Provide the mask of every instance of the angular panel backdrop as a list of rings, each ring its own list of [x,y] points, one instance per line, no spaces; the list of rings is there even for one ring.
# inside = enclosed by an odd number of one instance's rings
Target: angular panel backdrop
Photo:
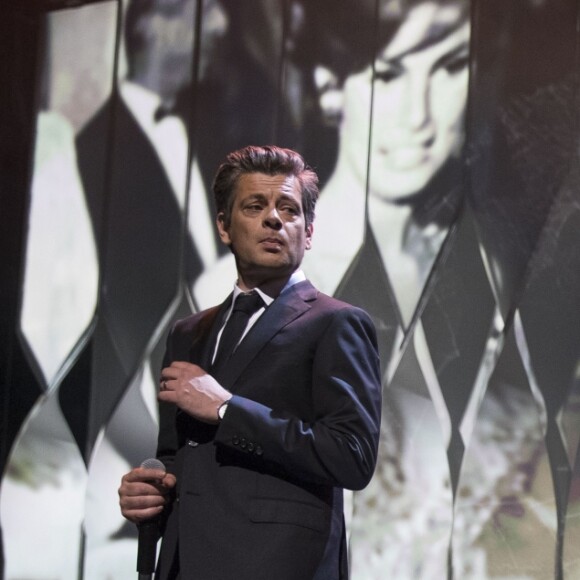
[[[225,153],[243,145],[274,143],[299,149],[322,178],[313,247],[303,263],[307,275],[321,290],[366,308],[378,329],[383,375],[383,419],[378,467],[370,485],[360,493],[345,492],[353,580],[574,579],[580,575],[580,200],[577,1],[573,0],[322,0],[159,0],[155,25],[142,21],[144,4],[103,0],[73,7],[23,5],[10,20],[22,34],[10,37],[13,65],[4,104],[19,103],[17,140],[3,140],[2,152],[29,151],[25,161],[7,166],[4,179],[14,198],[2,206],[3,254],[15,274],[0,282],[7,297],[7,341],[2,350],[2,467],[0,509],[5,579],[127,579],[136,573],[136,530],[119,515],[117,490],[122,474],[154,453],[157,418],[155,395],[165,336],[173,320],[216,303],[230,291],[235,279],[233,260],[214,234],[211,177]],[[23,42],[27,35],[40,47],[36,52]]]

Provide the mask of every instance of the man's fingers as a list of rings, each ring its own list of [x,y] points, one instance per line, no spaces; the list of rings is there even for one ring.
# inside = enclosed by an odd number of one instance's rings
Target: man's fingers
[[[175,392],[176,391],[166,390],[160,390],[157,396],[157,400],[167,403],[176,404],[177,402],[177,396]]]
[[[197,365],[184,361],[173,361],[169,367],[166,368],[171,369],[178,369],[185,370],[197,367]]]
[[[123,477],[119,491],[120,496],[134,497],[145,496],[164,496],[174,488],[176,481],[175,475],[156,469],[135,468]]]
[[[159,384],[160,392],[169,391],[174,391],[178,389],[181,381],[189,382],[191,379],[206,375],[205,371],[197,365],[183,361],[173,361],[170,366],[162,369]]]
[[[157,481],[161,482],[167,473],[164,470],[138,467],[133,469],[122,478],[122,482],[132,483],[141,482],[150,482]]]
[[[172,363],[171,367],[166,367],[162,369],[160,379],[160,390],[171,390],[176,388],[176,384],[171,382],[183,377],[183,375],[189,371],[191,373],[192,371],[190,363],[181,362],[179,367],[174,365],[177,363]]]
[[[163,483],[164,487],[168,489],[172,489],[175,487],[177,480],[174,474],[170,473],[166,473],[162,483]]]
[[[196,376],[205,372],[202,368],[195,364],[184,361],[173,361],[170,366],[163,368],[161,374],[162,379],[170,380],[179,378],[187,374],[191,374]]]
[[[163,511],[163,507],[159,507],[151,508],[143,510],[144,509],[134,510],[126,509],[121,506],[121,511],[122,515],[130,521],[136,524],[149,520],[159,515]]]
[[[119,503],[121,508],[122,515],[134,523],[138,523],[157,516],[162,512],[163,508],[167,502],[167,497],[160,495],[130,496],[126,495],[121,495]]]
[[[176,477],[161,470],[136,468],[123,477],[121,485],[118,491],[119,497],[119,502],[123,516],[136,524],[159,515],[165,506],[170,500],[170,492],[175,487]]]
[[[173,361],[170,366],[162,369],[161,376],[162,380],[168,380],[177,379],[181,377],[185,374],[189,374],[194,373],[196,368],[198,368],[197,365],[183,361]]]
[[[166,495],[156,494],[125,494],[119,493],[120,497],[119,502],[122,508],[126,510],[142,510],[153,509],[164,506],[167,501]]]

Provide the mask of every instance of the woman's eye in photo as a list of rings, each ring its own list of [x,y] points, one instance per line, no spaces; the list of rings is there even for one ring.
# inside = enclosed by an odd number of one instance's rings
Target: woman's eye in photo
[[[379,67],[374,69],[373,76],[374,80],[385,82],[389,82],[395,80],[403,74],[403,67],[391,65],[386,68]]]
[[[447,62],[442,63],[442,67],[451,75],[459,73],[465,70],[468,65],[469,61],[469,57],[468,53],[463,54],[454,56],[446,61]]]

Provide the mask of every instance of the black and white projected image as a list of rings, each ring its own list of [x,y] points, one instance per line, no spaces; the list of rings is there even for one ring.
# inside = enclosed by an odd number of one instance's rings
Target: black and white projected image
[[[578,133],[580,125],[577,12],[573,2],[433,0],[89,0],[64,9],[39,8],[46,23],[38,65],[36,126],[30,184],[17,336],[21,354],[6,362],[15,368],[7,399],[31,402],[21,426],[8,411],[11,433],[19,432],[9,455],[0,488],[0,517],[6,580],[123,580],[135,576],[137,529],[120,515],[117,492],[122,474],[155,453],[158,417],[156,395],[165,340],[174,320],[211,305],[231,290],[237,276],[233,257],[216,235],[211,181],[223,156],[240,146],[274,144],[299,150],[321,178],[311,251],[306,252],[302,270],[319,290],[366,309],[377,329],[384,387],[378,468],[366,490],[345,493],[350,580],[568,580],[580,577],[580,254]]]
[[[117,9],[116,2],[103,2],[72,11],[62,10],[49,13],[44,20],[45,40],[38,82],[40,107],[37,114],[31,184],[20,318],[20,337],[41,394],[30,411],[13,446],[3,478],[0,502],[6,579],[77,578],[82,551],[82,532],[87,484],[87,473],[81,450],[58,400],[63,379],[76,361],[91,331],[98,298],[98,253],[93,227],[77,162],[74,133],[96,109],[111,89]],[[34,385],[26,382],[15,387],[32,391]],[[86,32],[80,45],[78,30]],[[35,545],[34,557],[30,557],[30,545]]]
[[[304,268],[320,289],[362,306],[371,313],[378,331],[384,378],[385,409],[381,455],[375,478],[366,492],[355,494],[351,528],[352,575],[356,578],[374,578],[379,573],[405,579],[414,569],[430,570],[433,578],[445,576],[452,517],[452,497],[445,449],[450,429],[448,413],[430,359],[430,352],[420,325],[411,325],[431,272],[462,202],[462,152],[468,83],[470,26],[468,2],[446,2],[361,2],[355,27],[347,3],[336,5],[326,12],[306,9],[303,36],[315,44],[311,59],[313,84],[318,91],[321,113],[338,124],[338,152],[334,170],[323,187],[317,213],[312,251],[305,256]],[[411,344],[404,359],[401,347],[404,340]],[[421,416],[420,425],[413,427],[413,416]],[[304,63],[306,50],[296,56]]]
[[[152,2],[130,1],[125,6],[123,25],[123,45],[126,64],[120,63],[118,89],[81,131],[77,139],[80,166],[95,220],[102,222],[101,238],[103,255],[101,309],[94,340],[93,401],[95,433],[101,436],[91,455],[86,521],[87,539],[85,560],[86,578],[125,577],[134,566],[137,530],[119,514],[117,489],[123,473],[155,453],[157,425],[157,380],[166,333],[172,320],[190,313],[198,306],[191,300],[192,283],[217,257],[210,203],[197,158],[191,150],[190,133],[195,131],[193,106],[197,92],[206,79],[217,44],[228,28],[227,17],[218,1],[161,0]],[[200,58],[195,57],[197,18],[201,19]],[[96,159],[106,160],[107,170],[101,173]]]

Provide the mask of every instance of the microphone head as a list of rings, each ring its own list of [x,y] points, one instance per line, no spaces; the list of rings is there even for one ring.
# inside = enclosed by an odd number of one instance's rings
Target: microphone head
[[[141,464],[140,467],[148,469],[154,469],[161,470],[165,472],[166,471],[166,467],[165,466],[159,459],[155,458],[147,458],[149,459],[145,459]]]

